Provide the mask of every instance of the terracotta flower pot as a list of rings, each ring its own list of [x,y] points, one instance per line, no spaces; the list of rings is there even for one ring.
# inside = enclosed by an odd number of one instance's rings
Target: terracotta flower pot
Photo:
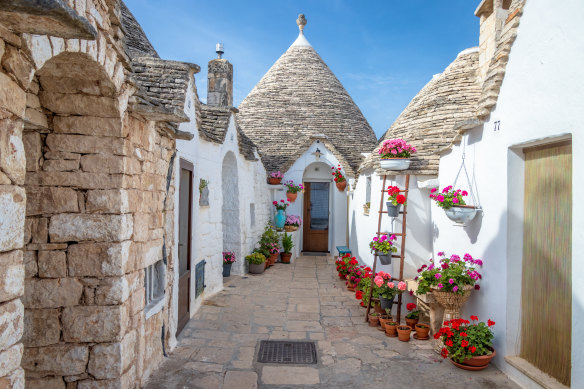
[[[340,192],[344,192],[345,189],[347,185],[347,181],[346,180],[341,182],[336,182],[336,186],[337,188]]]
[[[379,324],[379,317],[376,315],[372,315],[370,313],[368,317],[369,325],[373,327],[377,327]]]
[[[373,297],[372,302],[374,305],[374,311],[381,315],[386,313],[381,307],[380,302],[378,298],[374,298]]]
[[[297,199],[298,195],[298,193],[288,192],[286,192],[287,199],[292,203]]]
[[[411,327],[413,331],[417,331],[415,329],[415,325],[418,323],[419,319],[409,319],[407,318],[405,319],[406,325]]]
[[[429,333],[430,329],[429,325],[423,324],[416,324],[415,327],[417,338],[421,340],[429,338]]]
[[[279,185],[281,183],[282,179],[283,178],[274,178],[268,177],[268,184],[273,185]]]
[[[347,284],[347,289],[352,292],[356,291],[355,290],[355,286],[356,286],[355,284],[351,284],[349,281]]]
[[[270,254],[269,259],[269,266],[271,266],[275,264],[278,258],[278,253],[274,254]]]
[[[396,337],[397,335],[397,330],[398,324],[389,320],[391,321],[386,322],[385,327],[386,336],[391,337]]]
[[[381,328],[385,331],[385,329],[386,323],[390,322],[393,320],[391,316],[387,315],[383,315],[379,317],[379,320]]]
[[[412,329],[410,326],[407,326],[401,325],[397,327],[398,339],[405,342],[410,341],[410,336]]]
[[[281,262],[284,263],[290,263],[290,258],[291,260],[292,253],[284,253],[284,252],[280,254],[281,258]]]
[[[491,361],[496,355],[496,351],[492,348],[489,349],[493,352],[488,355],[479,356],[475,356],[469,359],[467,359],[461,363],[454,362],[451,358],[451,362],[456,366],[462,369],[467,370],[482,370],[488,367]]]

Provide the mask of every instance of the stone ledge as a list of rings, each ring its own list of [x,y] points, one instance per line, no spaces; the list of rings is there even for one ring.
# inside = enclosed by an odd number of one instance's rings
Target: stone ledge
[[[530,363],[524,359],[518,356],[508,356],[504,358],[506,362],[530,379],[534,381],[545,388],[568,389],[568,387],[562,384],[554,378],[544,372],[540,370]]]

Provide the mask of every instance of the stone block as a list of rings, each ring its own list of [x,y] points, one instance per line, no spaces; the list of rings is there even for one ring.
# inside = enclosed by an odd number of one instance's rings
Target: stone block
[[[0,350],[4,350],[19,342],[23,334],[23,325],[24,307],[19,299],[15,299],[11,301],[0,305]]]
[[[26,156],[26,171],[39,171],[39,161],[42,156],[42,144],[41,140],[40,133],[36,131],[27,131],[23,133],[22,138]]]
[[[133,240],[137,242],[143,242],[149,240],[149,232],[150,214],[139,214],[134,214],[134,231]]]
[[[0,188],[0,214],[0,251],[8,251],[22,247],[24,238],[25,211],[26,203],[26,195],[24,189],[16,186],[2,185]]]
[[[84,115],[114,118],[120,117],[119,108],[116,99],[108,97],[94,96],[79,94],[64,94],[52,92],[41,91],[39,96],[42,105],[49,110],[59,114],[78,115]]]
[[[133,220],[132,215],[128,214],[118,215],[102,215],[80,214],[60,214],[51,217],[49,228],[49,234],[52,242],[87,241],[113,241],[111,242],[123,241],[131,238],[133,231]]]
[[[113,278],[109,278],[102,280],[100,284],[95,291],[95,304],[100,305],[117,305],[126,301],[130,295],[130,289],[126,277],[117,277]]]
[[[318,369],[311,367],[279,366],[264,366],[262,369],[261,379],[263,384],[270,385],[316,385],[320,383],[319,373]]]
[[[120,276],[124,274],[128,262],[131,254],[130,248],[131,242],[127,241],[119,243],[91,243],[70,245],[68,249],[68,268],[70,276],[101,277],[108,276]]]
[[[92,95],[101,95],[99,80],[87,79],[74,77],[46,76],[42,76],[38,79],[44,90],[53,91],[57,90],[59,93],[74,94],[82,93]]]
[[[0,377],[5,376],[12,373],[12,372],[20,367],[23,353],[23,347],[22,343],[18,343],[5,350],[0,351]]]
[[[24,251],[24,262],[25,278],[31,278],[36,276],[38,272],[37,257],[37,252],[35,251],[30,251],[26,250],[28,251]]]
[[[23,241],[24,245],[28,244],[31,240],[32,239],[31,232],[32,219],[28,218],[26,218],[25,221],[24,232],[24,236]]]
[[[43,171],[75,171],[79,169],[79,161],[73,160],[45,160],[43,164]]]
[[[63,333],[63,339],[67,342],[95,342],[99,343],[106,342],[116,342],[121,340],[123,329],[122,322],[123,318],[122,311],[122,306],[80,306],[65,308],[62,313]]]
[[[31,239],[33,243],[48,243],[48,218],[27,218],[27,222],[29,219],[31,222]]]
[[[29,109],[30,108],[40,109],[41,107],[40,101],[37,95],[33,93],[28,92],[27,94],[26,105]]]
[[[24,292],[24,283],[25,271],[23,261],[23,250],[12,250],[14,251],[0,253],[0,302],[8,301],[21,296]]]
[[[0,107],[20,117],[20,118],[24,117],[24,113],[26,108],[26,92],[6,74],[0,71]]]
[[[114,379],[122,376],[122,373],[127,370],[134,362],[136,358],[135,351],[137,340],[136,331],[132,331],[125,336],[122,342],[109,344],[97,345],[91,349],[88,367],[88,372],[97,379]]]
[[[39,277],[44,278],[61,278],[67,276],[67,262],[66,255],[65,251],[38,251],[38,273]]]
[[[17,368],[11,372],[6,376],[0,378],[0,388],[5,389],[24,389],[25,385],[25,379],[24,370],[21,368]],[[35,388],[28,385],[28,380],[27,383],[27,388]],[[45,389],[52,389],[50,388],[42,388]]]
[[[58,152],[49,151],[45,152],[44,157],[46,159],[53,160],[51,159],[60,160],[74,160],[79,161],[81,155],[76,153],[62,152]]]
[[[24,331],[23,342],[26,347],[41,347],[59,343],[61,330],[59,317],[60,315],[58,309],[26,309],[24,313]]]
[[[104,173],[65,172],[31,172],[26,175],[26,185],[33,186],[59,186],[63,187],[70,186],[76,187],[82,189],[110,189],[119,188],[123,185],[122,175],[115,175]]]
[[[45,142],[51,151],[71,152],[85,154],[92,154],[105,153],[115,155],[126,155],[131,153],[131,148],[129,142],[124,141],[124,139],[115,137],[101,137],[85,135],[63,134],[48,134]]]
[[[48,121],[46,115],[41,111],[37,109],[30,108],[26,108],[24,117],[25,123],[25,128],[30,129],[48,129]]]
[[[120,156],[104,154],[95,154],[91,155],[85,155],[81,157],[81,167],[83,171],[90,172],[124,173],[124,158]]]
[[[12,74],[23,89],[27,89],[34,76],[35,69],[33,65],[23,54],[20,50],[13,46],[7,45],[5,55],[2,59],[2,64],[7,71]]]
[[[22,134],[23,126],[22,122],[8,119],[0,120],[0,170],[9,177],[12,183],[22,185],[24,181],[26,169],[26,160],[25,151],[22,139]]]
[[[224,380],[223,385],[223,389],[257,389],[258,387],[257,383],[258,379],[257,373],[252,371],[227,371]]]
[[[78,212],[79,208],[77,200],[77,194],[75,190],[70,188],[56,187],[47,187],[27,186],[27,216],[73,212]]]
[[[26,385],[27,389],[66,389],[66,384],[61,377],[46,377],[42,378],[26,378]]]
[[[53,308],[73,306],[79,304],[83,290],[83,286],[78,280],[69,278],[53,279],[37,279],[33,278],[25,280],[25,292],[23,302],[26,308]]]
[[[134,243],[132,246],[133,256],[131,256],[136,259],[135,267],[134,265],[133,270],[141,269],[149,266],[157,262],[162,259],[163,240],[159,240],[157,241],[150,241],[142,243]]]
[[[77,134],[97,136],[123,137],[127,137],[127,131],[124,131],[122,124],[121,119],[117,118],[108,118],[88,116],[55,116],[53,120],[54,130],[55,133],[71,134]]]
[[[27,348],[24,353],[22,360],[22,367],[33,376],[64,376],[80,374],[84,373],[88,362],[89,352],[88,346],[60,344],[43,347],[33,348]]]
[[[128,191],[119,189],[114,189],[112,190],[92,190],[87,192],[86,210],[90,213],[125,213],[130,212],[130,208],[128,195]]]

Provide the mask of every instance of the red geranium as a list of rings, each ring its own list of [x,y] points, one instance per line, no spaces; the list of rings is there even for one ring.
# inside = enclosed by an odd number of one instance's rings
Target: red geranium
[[[405,196],[400,194],[396,196],[396,202],[399,204],[404,204],[406,200]]]
[[[356,299],[361,300],[363,296],[363,292],[361,290],[357,290],[355,294],[356,298]]]
[[[446,353],[442,353],[443,357],[449,356],[454,361],[461,363],[474,356],[480,356],[492,354],[492,345],[493,333],[490,327],[496,323],[489,319],[487,323],[479,322],[477,315],[470,316],[474,323],[470,325],[470,321],[460,318],[455,319],[443,322],[445,326],[440,329],[438,333],[434,335],[435,339],[442,338],[446,349]]]
[[[395,207],[399,204],[405,204],[406,200],[405,196],[401,194],[400,195],[400,191],[399,187],[395,186],[389,186],[387,189],[388,197],[387,201],[391,202]]]

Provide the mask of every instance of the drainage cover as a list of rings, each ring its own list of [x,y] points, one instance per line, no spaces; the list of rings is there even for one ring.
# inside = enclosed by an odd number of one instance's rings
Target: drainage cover
[[[317,359],[316,348],[314,342],[273,341],[262,340],[260,344],[260,348],[258,356],[258,362],[265,363],[294,364],[317,364]]]

